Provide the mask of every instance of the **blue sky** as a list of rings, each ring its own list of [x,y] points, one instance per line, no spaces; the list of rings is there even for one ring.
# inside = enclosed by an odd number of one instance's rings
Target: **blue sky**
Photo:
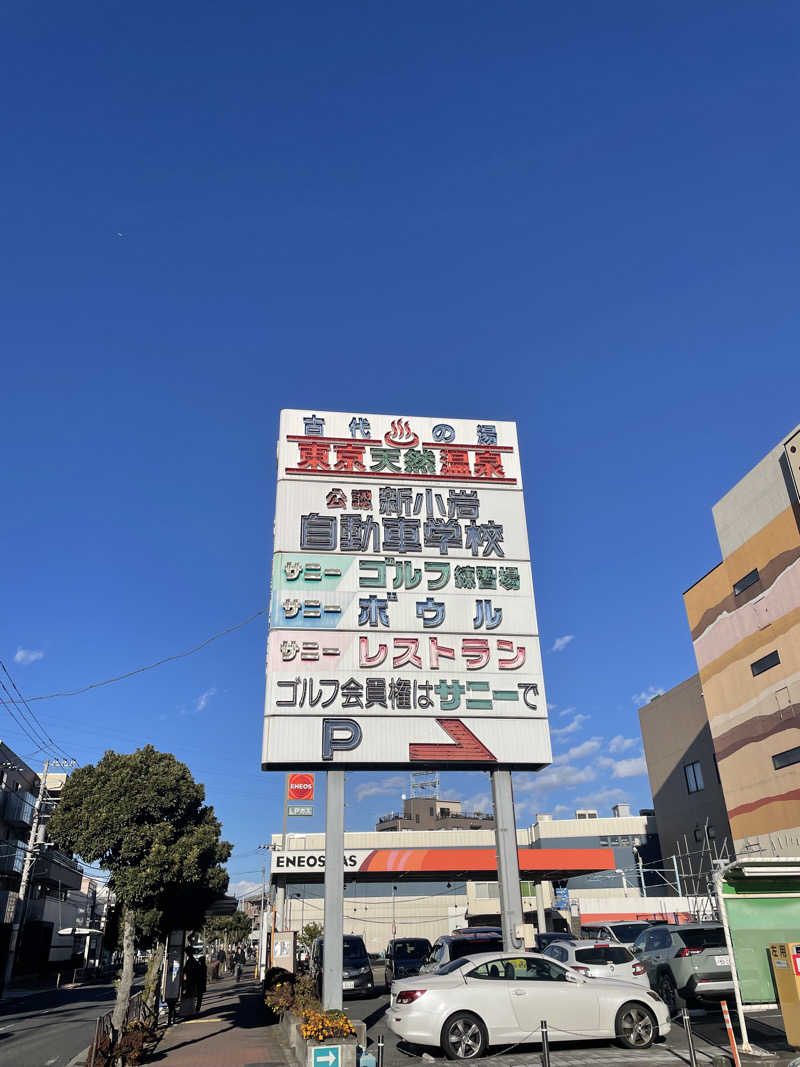
[[[210,4],[9,7],[4,18],[3,309],[4,591],[0,651],[26,696],[78,687],[185,649],[264,606],[270,556],[278,410],[287,407],[518,419],[538,607],[557,762],[535,786],[518,782],[522,819],[591,801],[649,803],[638,740],[637,702],[693,674],[694,662],[680,593],[718,560],[711,504],[797,422],[798,9],[792,4],[476,4]],[[196,655],[91,694],[34,704],[53,736],[83,761],[150,741],[183,757],[206,789],[237,849],[230,865],[234,883],[254,879],[257,845],[279,826],[279,777],[259,771],[265,636],[261,618]],[[364,827],[398,804],[404,782],[354,774],[348,782],[348,828]],[[488,790],[480,775],[447,778],[446,788],[477,804]],[[24,755],[32,751],[5,716],[1,735]]]

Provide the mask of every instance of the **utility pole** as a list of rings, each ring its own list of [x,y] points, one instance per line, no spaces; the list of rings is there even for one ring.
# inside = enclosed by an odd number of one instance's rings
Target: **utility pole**
[[[10,985],[20,930],[23,924],[27,893],[36,856],[37,841],[41,808],[44,796],[46,779],[50,762],[48,758],[45,762],[38,793],[34,806],[30,835],[22,872],[19,890],[15,903],[8,949],[5,966],[2,994],[3,996]]]

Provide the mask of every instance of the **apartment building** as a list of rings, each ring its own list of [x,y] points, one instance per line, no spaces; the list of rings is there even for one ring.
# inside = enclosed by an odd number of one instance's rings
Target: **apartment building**
[[[685,592],[684,597],[713,747],[735,850],[800,855],[800,578],[800,426],[768,452],[712,509],[722,560]]]

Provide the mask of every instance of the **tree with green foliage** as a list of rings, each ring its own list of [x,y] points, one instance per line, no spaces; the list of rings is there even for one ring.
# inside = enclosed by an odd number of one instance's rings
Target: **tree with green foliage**
[[[238,944],[247,939],[252,929],[252,921],[244,912],[238,910],[231,915],[213,918],[208,920],[203,928],[204,941],[224,940],[226,947],[230,944]]]
[[[97,764],[78,768],[67,779],[58,805],[48,824],[49,837],[56,845],[110,871],[109,885],[120,903],[123,949],[123,966],[112,1019],[113,1037],[118,1037],[125,1020],[133,977],[136,939],[165,935],[170,929],[200,929],[207,906],[225,893],[229,877],[221,865],[229,858],[233,846],[221,839],[221,825],[210,806],[206,806],[204,786],[195,782],[187,766],[171,755],[148,745],[129,755],[108,751]]]
[[[317,922],[311,922],[306,924],[297,939],[299,943],[310,951],[312,945],[315,939],[323,934],[323,926]]]

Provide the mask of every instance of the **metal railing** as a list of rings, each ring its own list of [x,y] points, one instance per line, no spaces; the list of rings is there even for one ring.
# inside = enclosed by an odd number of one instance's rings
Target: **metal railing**
[[[447,812],[440,812],[433,816],[427,815],[425,819],[446,820],[455,820],[494,821],[494,815],[480,812],[457,812],[449,811]],[[392,812],[378,817],[378,825],[395,821],[413,821],[415,815],[396,812]]]
[[[111,1022],[113,1014],[113,1010],[99,1017],[96,1022],[95,1033],[88,1052],[87,1067],[96,1067],[105,1062],[98,1057],[98,1053],[111,1041]],[[123,1026],[123,1030],[133,1022],[142,1018],[144,1008],[142,993],[139,992],[131,996]]]

